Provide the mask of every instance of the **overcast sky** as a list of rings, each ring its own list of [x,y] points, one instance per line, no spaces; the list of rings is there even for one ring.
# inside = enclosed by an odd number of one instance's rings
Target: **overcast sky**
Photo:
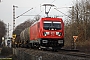
[[[40,5],[42,5],[46,3],[48,3],[53,4],[57,7],[62,9],[58,9],[61,11],[66,14],[68,14],[66,12],[70,9],[68,8],[60,8],[63,7],[71,7],[73,4],[73,0],[2,0],[2,2],[0,2],[0,20],[3,20],[7,25],[9,22],[10,26],[11,24],[10,29],[14,29],[12,28],[13,26],[13,5],[18,6],[18,8],[15,8],[15,10],[16,14],[15,12],[16,17],[20,15],[30,9],[33,8],[32,10],[25,14],[26,15],[35,15],[40,14],[41,16],[45,16],[44,11],[44,7]],[[29,16],[22,16],[16,19],[16,26],[20,24],[21,23],[22,23],[28,19],[31,18],[29,19],[33,19],[33,17]],[[49,14],[52,15],[59,15],[63,16],[62,19],[63,18],[65,17],[62,15],[64,14],[62,14],[54,9],[54,7],[53,7],[50,12]]]

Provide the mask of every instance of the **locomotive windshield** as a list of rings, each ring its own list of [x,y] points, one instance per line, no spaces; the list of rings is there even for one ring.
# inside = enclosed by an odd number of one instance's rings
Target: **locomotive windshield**
[[[44,26],[42,27],[46,30],[53,30],[51,29],[56,30],[60,30],[61,28],[61,22],[51,21],[44,21]]]

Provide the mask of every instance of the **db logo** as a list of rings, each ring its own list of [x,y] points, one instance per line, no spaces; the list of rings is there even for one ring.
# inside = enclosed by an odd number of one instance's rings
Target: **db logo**
[[[54,36],[54,32],[51,32],[51,35]]]

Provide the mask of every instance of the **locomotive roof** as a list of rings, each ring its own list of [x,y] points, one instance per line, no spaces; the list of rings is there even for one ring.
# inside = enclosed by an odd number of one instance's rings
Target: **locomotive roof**
[[[62,18],[56,18],[48,17],[44,17],[46,18],[42,18],[38,21],[43,20],[62,20]]]
[[[41,21],[42,20],[48,20],[52,19],[53,21],[53,19],[58,20],[62,20],[62,18],[57,18],[47,17],[43,17],[45,18],[41,18],[37,21],[35,22],[30,26],[32,26]]]

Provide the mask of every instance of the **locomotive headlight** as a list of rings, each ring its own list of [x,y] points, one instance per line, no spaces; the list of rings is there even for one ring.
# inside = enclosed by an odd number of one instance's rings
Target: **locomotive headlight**
[[[56,35],[61,36],[63,34],[60,32],[56,32]]]
[[[50,32],[44,32],[44,36],[46,36],[50,34]]]
[[[45,33],[48,35],[51,33],[47,32]]]
[[[60,32],[56,32],[56,35],[60,34],[58,33]]]
[[[44,32],[43,35],[46,36],[46,32]]]

